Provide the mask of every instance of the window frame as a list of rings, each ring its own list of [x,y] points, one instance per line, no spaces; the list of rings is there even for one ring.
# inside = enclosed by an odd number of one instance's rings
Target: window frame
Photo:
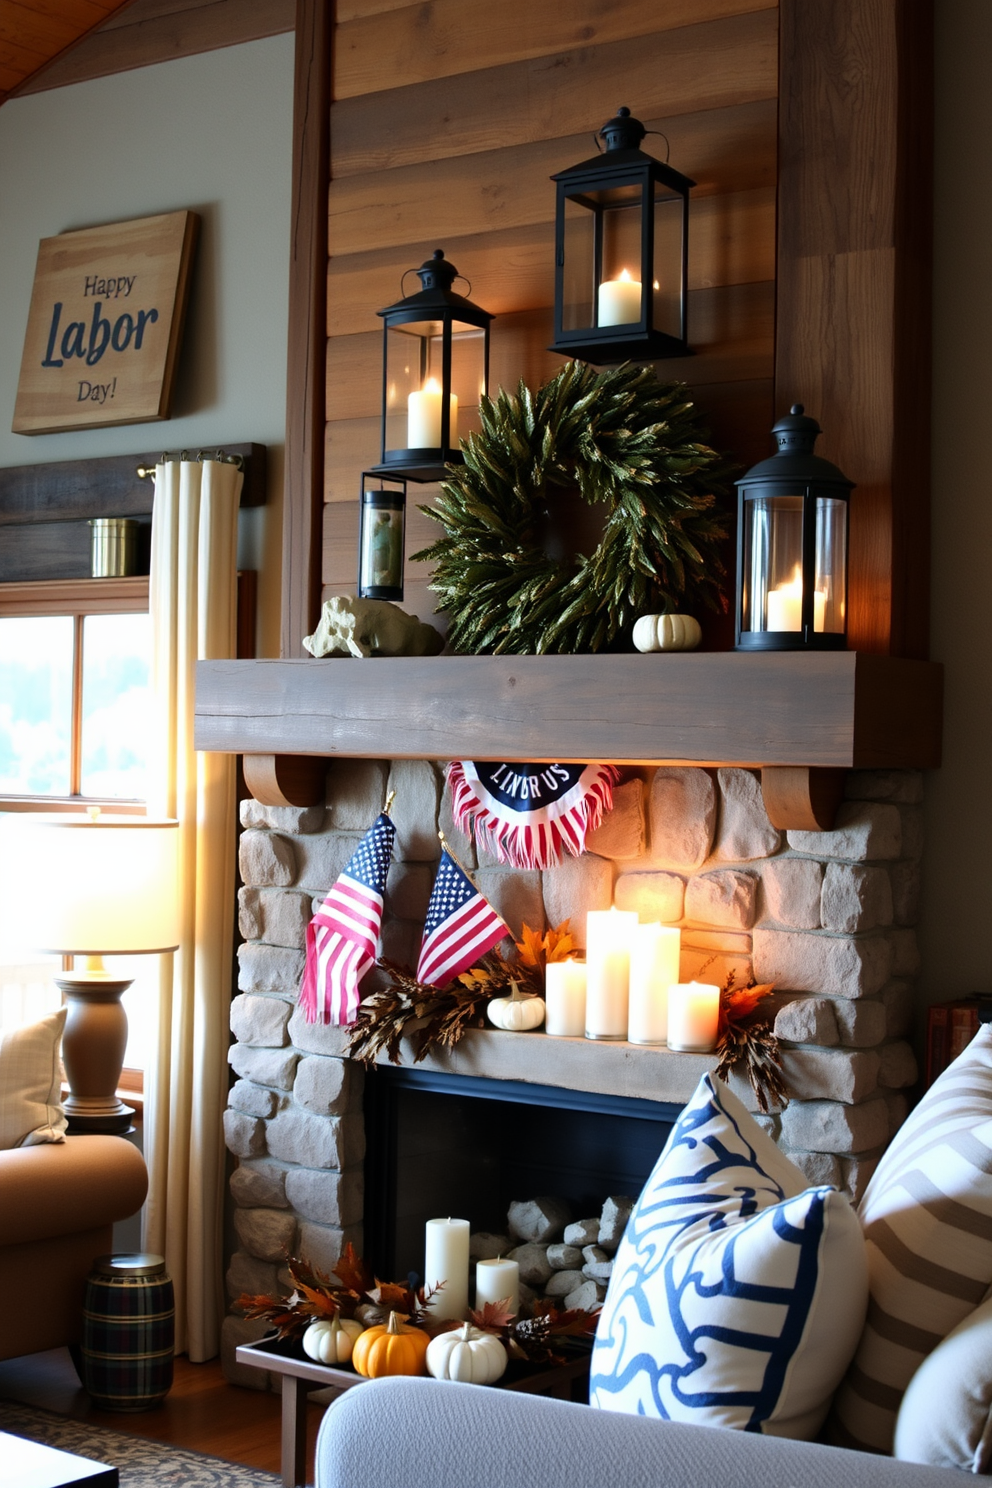
[[[80,791],[82,712],[82,626],[86,616],[105,614],[147,613],[149,605],[149,577],[143,575],[124,578],[20,581],[0,583],[0,618],[58,616],[69,616],[74,620],[70,780],[70,792],[66,795],[19,795],[0,793],[0,809],[7,811],[38,811],[56,809],[68,812],[82,812],[93,806],[123,815],[146,815],[146,803],[142,800],[83,796]]]

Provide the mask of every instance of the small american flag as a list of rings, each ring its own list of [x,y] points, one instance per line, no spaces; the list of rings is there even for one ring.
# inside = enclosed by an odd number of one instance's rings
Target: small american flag
[[[444,850],[430,898],[416,976],[420,982],[442,987],[474,964],[509,932],[504,922],[446,851]]]
[[[396,830],[389,816],[382,812],[364,838],[307,927],[305,971],[299,999],[306,1021],[348,1025],[354,1021],[359,1003],[358,982],[375,960],[383,910],[383,898]]]

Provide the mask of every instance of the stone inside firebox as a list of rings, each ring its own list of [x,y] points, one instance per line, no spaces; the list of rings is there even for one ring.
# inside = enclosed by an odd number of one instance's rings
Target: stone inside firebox
[[[622,1238],[635,1200],[627,1195],[608,1197],[594,1215],[573,1220],[572,1206],[561,1197],[545,1196],[510,1203],[505,1233],[475,1232],[470,1239],[470,1257],[474,1261],[505,1257],[516,1261],[520,1271],[520,1301],[523,1309],[540,1297],[549,1299],[559,1308],[592,1309],[602,1304],[613,1267],[613,1258]]]

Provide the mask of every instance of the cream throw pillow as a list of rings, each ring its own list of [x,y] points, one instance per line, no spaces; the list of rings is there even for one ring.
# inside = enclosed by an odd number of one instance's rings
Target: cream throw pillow
[[[67,1122],[61,1106],[61,1067],[59,1050],[67,1009],[63,1007],[34,1024],[0,1029],[0,1150],[49,1142],[64,1142]]]
[[[892,1452],[897,1417],[906,1389],[920,1365],[985,1298],[992,1283],[992,1025],[987,1025],[926,1093],[885,1152],[859,1207],[868,1255],[870,1298],[866,1326],[853,1362],[835,1400],[830,1435],[836,1444],[884,1453]]]
[[[992,1371],[989,1366],[992,1355],[992,1301],[986,1301],[960,1323],[924,1361],[907,1387],[896,1425],[894,1456],[903,1460],[987,1475],[992,1467]]]

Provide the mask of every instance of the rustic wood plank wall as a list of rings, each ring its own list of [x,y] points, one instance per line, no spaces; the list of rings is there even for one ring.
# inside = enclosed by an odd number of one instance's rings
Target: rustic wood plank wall
[[[669,138],[672,164],[695,180],[690,227],[690,339],[695,356],[657,364],[660,376],[688,380],[709,422],[713,441],[746,466],[770,451],[774,342],[778,73],[778,15],[775,0],[621,0],[607,8],[598,0],[571,0],[567,7],[534,7],[529,0],[435,0],[428,6],[377,0],[339,0],[334,41],[329,237],[326,464],[322,577],[324,597],[355,590],[360,471],[378,460],[382,325],[374,312],[399,297],[401,273],[422,263],[437,246],[472,282],[472,299],[493,312],[491,384],[514,386],[520,377],[535,385],[560,369],[563,360],[546,349],[552,336],[554,172],[589,156],[594,133],[621,103]],[[405,607],[429,619],[434,605],[422,564],[408,565]],[[438,531],[416,508],[435,488],[412,486],[408,554]],[[710,644],[730,646],[733,632],[724,628],[711,634]],[[649,138],[645,147],[663,152],[664,142]]]

